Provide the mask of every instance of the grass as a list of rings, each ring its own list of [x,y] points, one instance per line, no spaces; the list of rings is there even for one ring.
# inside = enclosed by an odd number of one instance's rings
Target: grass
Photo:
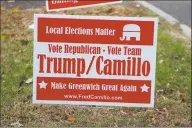
[[[94,108],[59,105],[36,105],[32,104],[32,83],[25,83],[26,80],[32,77],[33,45],[33,32],[28,30],[27,28],[33,21],[33,13],[46,13],[44,9],[26,10],[15,12],[1,8],[1,48],[2,52],[1,57],[1,74],[2,78],[1,85],[1,126],[10,126],[22,124],[24,126],[43,126],[47,127],[72,126],[74,127],[79,126],[83,127],[86,126],[91,127],[95,126],[99,127],[132,126],[157,126],[161,127],[186,126],[190,126],[191,124],[191,78],[191,52],[188,38],[181,33],[177,25],[173,26],[160,19],[158,35],[157,61],[156,74],[156,85],[155,108],[137,108],[115,107]],[[90,8],[59,12],[59,14],[84,15],[137,16],[157,17],[154,13],[141,7],[137,8],[133,5],[129,6],[125,5],[115,5]],[[74,116],[76,119],[68,120],[69,116]],[[18,124],[11,124],[16,122]]]

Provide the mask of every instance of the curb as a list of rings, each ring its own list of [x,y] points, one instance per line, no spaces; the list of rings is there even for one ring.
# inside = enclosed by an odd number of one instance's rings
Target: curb
[[[179,21],[177,19],[170,15],[160,9],[149,3],[145,1],[134,1],[140,4],[146,8],[150,9],[151,10],[160,16],[164,19],[169,23],[172,25],[177,24],[175,23],[179,23]],[[180,24],[180,29],[182,30],[183,34],[187,36],[191,41],[191,28],[184,24]]]

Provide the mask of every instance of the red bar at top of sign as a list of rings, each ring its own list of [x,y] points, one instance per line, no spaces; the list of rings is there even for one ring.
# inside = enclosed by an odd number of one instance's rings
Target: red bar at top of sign
[[[38,36],[37,41],[40,42],[55,42],[62,43],[66,42],[75,43],[83,43],[104,44],[121,44],[126,45],[124,44],[135,45],[153,45],[154,43],[154,27],[155,23],[154,21],[128,20],[109,20],[87,19],[83,19],[61,18],[53,18],[39,17],[38,19],[37,34]]]

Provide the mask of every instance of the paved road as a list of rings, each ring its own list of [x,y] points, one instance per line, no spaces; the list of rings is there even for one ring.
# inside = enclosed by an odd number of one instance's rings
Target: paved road
[[[45,0],[5,0],[7,1],[3,0],[5,1],[1,1],[2,7],[4,7],[10,9],[14,8],[15,7],[19,7],[19,9],[23,9],[36,8],[42,8],[40,7],[45,6]]]
[[[183,23],[191,27],[191,1],[184,0],[182,1],[150,1],[148,2],[154,5],[162,10],[167,13],[171,15],[182,23]]]
[[[169,14],[170,14],[177,19],[182,23],[183,23],[191,27],[191,2],[190,0],[188,1],[148,1],[152,4]],[[18,6],[21,9],[34,8],[38,8],[46,5],[44,0],[34,1],[14,0],[16,1],[14,2],[12,2],[2,1],[2,6],[7,8],[11,8],[16,7]],[[10,1],[15,1],[13,0],[7,0]],[[123,0],[126,1],[128,0]]]

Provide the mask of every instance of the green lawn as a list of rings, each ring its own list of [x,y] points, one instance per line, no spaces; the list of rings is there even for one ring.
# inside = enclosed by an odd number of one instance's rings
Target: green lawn
[[[16,12],[12,12],[11,10],[1,9],[1,48],[2,52],[1,57],[1,74],[2,78],[1,85],[1,125],[4,126],[17,125],[21,124],[24,126],[47,126],[51,127],[56,126],[90,126],[104,127],[125,126],[170,126],[168,127],[177,126],[190,126],[191,124],[191,78],[191,45],[189,45],[190,41],[179,31],[178,25],[173,26],[160,19],[158,35],[157,59],[156,74],[156,79],[155,108],[151,109],[145,108],[108,107],[100,108],[94,108],[59,105],[32,105],[32,83],[28,84],[24,82],[32,77],[33,47],[33,32],[27,29],[28,25],[33,22],[33,13],[45,13],[45,9],[39,10],[28,10]],[[75,10],[71,11],[60,12],[60,14],[96,15],[125,16],[148,16],[157,17],[154,13],[141,7],[139,8],[126,7],[125,5],[113,5],[111,6],[106,6]],[[76,118],[70,119],[71,116]],[[19,124],[11,124],[17,122]]]

